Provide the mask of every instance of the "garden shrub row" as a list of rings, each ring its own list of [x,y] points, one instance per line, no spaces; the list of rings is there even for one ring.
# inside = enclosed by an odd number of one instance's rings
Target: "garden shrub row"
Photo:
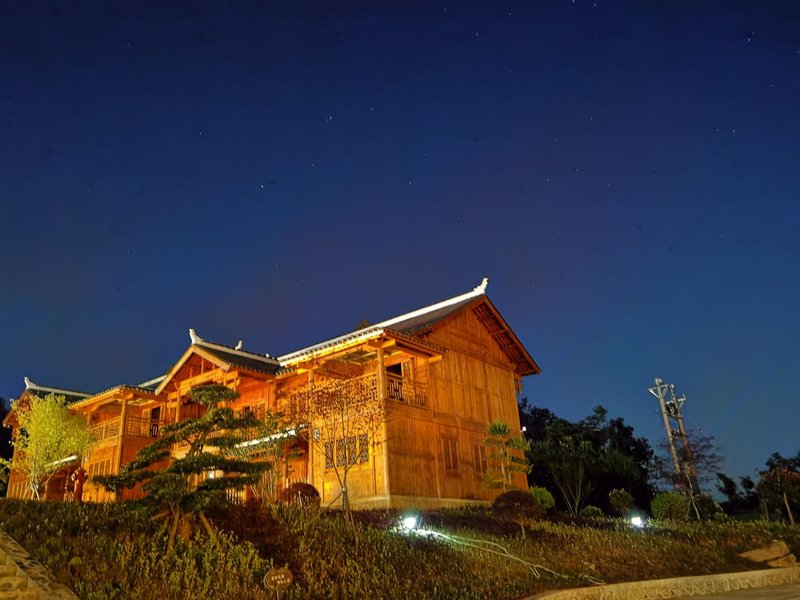
[[[419,598],[442,597],[515,599],[553,588],[583,585],[596,581],[614,582],[649,578],[704,574],[756,568],[735,553],[776,538],[784,538],[795,553],[800,549],[798,530],[776,523],[742,522],[668,523],[663,527],[639,532],[618,522],[588,520],[579,526],[518,514],[508,518],[492,510],[473,508],[422,513],[422,523],[443,535],[404,535],[392,528],[401,515],[396,511],[374,511],[358,514],[353,528],[337,512],[284,506],[267,509],[256,507],[228,507],[208,515],[221,533],[218,543],[199,535],[188,545],[181,542],[167,553],[164,529],[145,504],[135,502],[99,505],[0,500],[0,527],[14,537],[64,583],[85,599],[271,598],[261,581],[270,567],[288,565],[295,579],[284,598]],[[563,574],[559,576],[540,569],[537,574],[520,562],[477,550],[474,543],[497,543],[514,556]]]

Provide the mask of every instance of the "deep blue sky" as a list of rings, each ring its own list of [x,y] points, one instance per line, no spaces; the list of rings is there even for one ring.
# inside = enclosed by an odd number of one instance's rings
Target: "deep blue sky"
[[[162,4],[0,2],[0,396],[17,396],[25,374],[40,383],[94,391],[123,382],[137,382],[164,372],[187,346],[190,325],[207,338],[277,355],[352,329],[362,318],[374,321],[468,290],[489,275],[489,294],[544,370],[525,381],[525,396],[567,418],[579,419],[600,403],[655,441],[662,437],[656,401],[645,391],[655,375],[675,383],[687,397],[687,423],[717,437],[732,474],[750,474],[772,452],[797,453],[800,416],[795,368],[800,358],[800,208],[800,6],[795,2],[630,2],[546,1],[335,4],[194,2],[191,10]]]

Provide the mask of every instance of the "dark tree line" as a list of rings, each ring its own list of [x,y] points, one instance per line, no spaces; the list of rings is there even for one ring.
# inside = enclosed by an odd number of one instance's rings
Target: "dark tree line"
[[[794,524],[800,511],[800,451],[795,456],[785,457],[776,451],[766,461],[764,470],[759,471],[759,479],[756,484],[751,477],[742,477],[738,483],[723,473],[718,473],[717,489],[725,496],[726,500],[723,505],[727,512],[736,513],[760,511],[764,518],[785,519]]]
[[[635,507],[647,510],[656,491],[673,491],[674,472],[666,443],[660,443],[656,454],[646,438],[636,436],[632,427],[626,424],[622,418],[609,418],[607,410],[601,406],[594,407],[592,414],[575,422],[559,417],[548,409],[533,406],[524,398],[520,404],[520,420],[531,448],[526,452],[532,468],[528,476],[529,485],[545,487],[553,493],[558,509],[576,515],[586,506],[594,505],[609,513],[615,512],[608,499],[611,490],[625,490],[633,496]],[[687,434],[703,499],[715,507],[715,502],[709,495],[714,489],[727,499],[721,504],[728,514],[759,512],[764,518],[785,520],[793,524],[800,516],[800,453],[787,457],[775,452],[768,458],[756,481],[750,477],[741,477],[738,482],[721,471],[723,459],[712,437],[691,429]],[[677,447],[680,459],[683,447]]]
[[[11,445],[11,429],[0,426],[0,459],[10,460],[13,454],[13,449]],[[0,466],[0,497],[5,496],[8,480],[8,471]],[[0,423],[4,419],[10,410],[4,397],[0,397]]]
[[[649,475],[654,453],[647,439],[635,436],[633,428],[625,423],[622,418],[608,418],[607,410],[601,406],[596,406],[591,415],[574,423],[557,416],[548,409],[532,406],[524,398],[520,405],[521,424],[525,429],[526,438],[532,443],[527,455],[533,467],[528,477],[530,485],[543,486],[554,492],[558,508],[577,515],[585,505],[593,505],[609,512],[609,491],[616,489],[625,489],[632,495],[637,506],[647,509],[654,492]]]

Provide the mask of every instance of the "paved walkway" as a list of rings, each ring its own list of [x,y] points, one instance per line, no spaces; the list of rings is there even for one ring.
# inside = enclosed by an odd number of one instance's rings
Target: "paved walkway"
[[[800,600],[800,567],[789,567],[710,575],[672,578],[603,585],[545,592],[529,600],[651,600],[657,598],[687,599],[691,598],[737,600]]]
[[[800,584],[791,584],[772,587],[730,592],[700,596],[687,597],[683,597],[684,599],[691,598],[702,598],[705,600],[800,600]]]

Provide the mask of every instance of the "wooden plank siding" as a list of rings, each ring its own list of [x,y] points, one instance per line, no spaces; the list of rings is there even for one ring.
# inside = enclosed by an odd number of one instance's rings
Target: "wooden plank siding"
[[[476,447],[482,447],[488,423],[494,420],[505,421],[513,431],[519,431],[520,427],[516,398],[514,367],[472,311],[465,310],[428,336],[428,340],[447,349],[441,360],[427,366],[419,371],[429,373],[429,405],[424,408],[403,407],[397,409],[390,419],[390,470],[392,474],[390,494],[400,505],[415,501],[425,505],[450,505],[472,500],[489,501],[497,495],[497,490],[482,486],[481,464],[476,464]],[[445,464],[446,452],[445,443],[455,448],[455,467]],[[524,489],[527,485],[524,474],[519,473],[514,476],[514,486]]]

